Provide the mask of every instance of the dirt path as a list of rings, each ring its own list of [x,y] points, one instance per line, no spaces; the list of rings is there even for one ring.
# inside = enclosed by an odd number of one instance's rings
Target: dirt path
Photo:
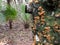
[[[0,26],[0,43],[5,41],[5,44],[2,44],[2,45],[5,45],[6,44],[6,45],[31,45],[33,41],[33,35],[32,32],[30,28],[29,29],[24,29],[24,27],[23,24],[16,22],[13,24],[13,29],[11,31],[8,26]],[[3,40],[3,41],[2,41]],[[6,40],[6,41],[5,40]],[[6,43],[7,43],[7,44]],[[1,45],[1,44],[0,44]]]

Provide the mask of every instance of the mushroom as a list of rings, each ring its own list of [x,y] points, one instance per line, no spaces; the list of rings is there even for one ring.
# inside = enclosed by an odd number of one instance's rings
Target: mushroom
[[[34,20],[34,23],[37,23],[37,20]]]
[[[56,18],[60,17],[60,13],[59,13],[55,15]]]
[[[59,27],[56,23],[54,26],[55,29],[58,29]]]
[[[44,15],[45,11],[41,11],[43,12],[38,12],[38,13],[40,16]]]
[[[40,10],[44,11],[42,10],[44,10],[41,6],[37,9]]]
[[[45,30],[49,31],[50,29],[50,27],[48,26],[44,28],[46,29]]]
[[[40,18],[41,17],[37,16],[33,18],[39,20]]]
[[[36,0],[35,1],[35,3],[38,3],[40,1]]]
[[[42,15],[41,18],[44,19],[44,15]]]
[[[41,22],[45,22],[45,19],[41,19]]]
[[[49,33],[47,36],[48,37],[46,37],[49,42],[51,41],[51,37]]]
[[[41,24],[42,25],[44,25],[46,23],[42,21]]]
[[[36,30],[36,25],[34,24],[35,25],[31,28],[34,30]]]

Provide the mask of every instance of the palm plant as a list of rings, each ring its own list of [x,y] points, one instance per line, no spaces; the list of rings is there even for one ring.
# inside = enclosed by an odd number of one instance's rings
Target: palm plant
[[[21,11],[20,11],[22,16],[20,17],[22,18],[24,23],[23,23],[25,28],[29,28],[29,20],[28,22],[30,15],[27,13],[25,13],[25,5],[23,3],[21,6]]]
[[[9,26],[11,30],[12,28],[12,23],[15,18],[16,18],[17,12],[16,10],[9,5],[8,4],[4,13],[7,21],[9,21]]]
[[[9,21],[9,28],[12,29],[12,23],[15,18],[16,18],[17,12],[13,7],[12,8],[10,4],[11,0],[7,0],[7,6],[5,11],[4,12],[5,18],[6,16],[6,21]]]

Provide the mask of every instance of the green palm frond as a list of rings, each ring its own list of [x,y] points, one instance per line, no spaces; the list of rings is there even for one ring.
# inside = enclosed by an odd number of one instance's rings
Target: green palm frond
[[[21,10],[22,16],[21,16],[25,22],[26,21],[29,20],[30,14],[26,13],[25,12],[25,5],[23,3],[21,6]]]
[[[12,20],[16,18],[17,12],[13,7],[9,6],[7,6],[5,11],[4,14],[6,18],[6,20],[12,19]]]

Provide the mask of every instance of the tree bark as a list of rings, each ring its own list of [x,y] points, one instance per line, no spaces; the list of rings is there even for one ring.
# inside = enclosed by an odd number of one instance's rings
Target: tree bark
[[[7,0],[7,4],[10,5],[10,1],[12,0]]]
[[[12,22],[13,22],[10,18],[9,23],[9,28],[12,29]]]

